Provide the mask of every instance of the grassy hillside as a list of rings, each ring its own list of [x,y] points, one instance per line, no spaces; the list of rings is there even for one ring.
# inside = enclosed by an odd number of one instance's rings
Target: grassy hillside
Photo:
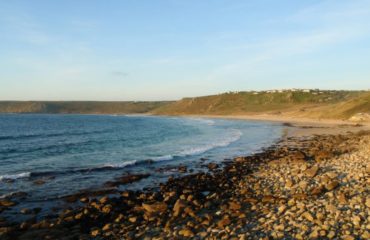
[[[341,104],[342,105],[337,108],[342,110],[344,115],[347,116],[351,116],[357,113],[361,112],[370,114],[370,92],[366,92],[368,93],[364,94],[357,98],[353,99],[352,99]]]
[[[370,113],[370,92],[360,91],[317,91],[308,92],[298,91],[272,92],[247,92],[227,93],[216,95],[193,98],[186,98],[181,100],[161,107],[152,111],[156,114],[211,114],[223,115],[234,114],[258,114],[262,113],[277,114],[286,114],[294,116],[325,118],[347,118],[359,112]]]
[[[360,112],[370,114],[370,91],[321,91],[317,90],[308,92],[303,91],[247,92],[227,93],[216,95],[192,98],[185,98],[179,101],[169,102],[82,102],[56,102],[34,101],[25,102],[7,101],[0,102],[0,112],[13,113],[74,113],[117,114],[146,113],[166,115],[232,115],[255,114],[268,114],[281,115],[293,117],[318,118],[348,119]]]
[[[74,101],[69,102],[37,101],[29,101],[25,102],[19,101],[0,101],[0,112],[7,113],[71,113],[94,114],[92,113],[101,114],[118,114],[141,113],[146,113],[156,108],[166,105],[171,102],[112,102]]]
[[[370,114],[370,92],[363,92],[357,96],[333,104],[329,104],[321,106],[321,105],[314,107],[311,109],[307,109],[306,113],[301,115],[308,117],[317,116],[321,118],[329,118],[344,119],[348,119],[357,114],[360,113]]]

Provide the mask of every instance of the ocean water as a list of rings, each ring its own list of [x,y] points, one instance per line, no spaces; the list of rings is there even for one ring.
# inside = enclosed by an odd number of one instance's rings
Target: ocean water
[[[154,186],[177,172],[173,171],[155,171],[160,168],[182,164],[195,171],[201,171],[205,169],[204,164],[211,162],[218,162],[238,156],[250,154],[270,145],[281,136],[282,128],[279,124],[260,122],[236,120],[170,117],[107,115],[52,115],[24,114],[0,114],[0,197],[8,196],[21,191],[28,194],[24,201],[34,202],[52,200],[74,193],[82,189],[88,189],[101,188],[105,182],[112,180],[116,177],[126,173],[148,173],[152,176],[144,181],[121,187],[125,188],[140,188]],[[34,184],[38,180],[43,180],[45,184]],[[200,161],[204,157],[207,161]]]

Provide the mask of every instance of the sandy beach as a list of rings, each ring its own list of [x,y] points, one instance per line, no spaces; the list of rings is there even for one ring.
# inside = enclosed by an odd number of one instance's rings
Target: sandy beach
[[[275,122],[289,124],[286,126],[291,126],[291,128],[287,128],[288,132],[288,136],[293,137],[308,136],[316,134],[343,134],[347,132],[351,132],[364,131],[370,130],[370,122],[367,121],[357,122],[347,120],[327,119],[321,119],[305,118],[286,116],[277,115],[271,114],[253,114],[249,115],[189,115],[195,117],[222,118],[227,119],[250,120],[260,121]]]
[[[67,200],[75,203],[56,216],[44,219],[35,219],[18,224],[10,223],[0,218],[0,239],[272,239],[368,239],[370,235],[370,201],[369,197],[370,151],[370,140],[369,125],[338,121],[333,121],[281,118],[241,116],[205,116],[241,119],[284,122],[285,133],[280,142],[254,155],[238,157],[224,163],[223,167],[213,163],[208,164],[208,172],[192,174],[177,178],[171,178],[160,186],[160,191],[124,191],[113,196],[103,192],[99,193],[72,196]],[[132,175],[124,179],[128,183],[139,180],[146,176]],[[3,199],[0,203],[2,207],[11,206],[11,200]],[[179,171],[188,171],[179,167]]]

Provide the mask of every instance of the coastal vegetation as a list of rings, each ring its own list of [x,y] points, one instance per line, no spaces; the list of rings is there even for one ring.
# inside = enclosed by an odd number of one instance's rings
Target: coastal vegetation
[[[157,108],[169,103],[170,102],[159,102],[161,101],[153,102],[137,102],[133,101],[117,102],[80,101],[0,101],[0,112],[7,113],[70,113],[93,114],[120,114],[147,113]]]
[[[370,91],[341,91],[310,89],[289,89],[287,90],[253,91],[237,92],[231,92],[214,95],[190,98],[184,98],[178,101],[136,102],[108,102],[86,101],[28,101],[24,102],[20,101],[4,101],[0,102],[0,112],[11,113],[70,113],[93,114],[130,114],[141,113],[160,115],[245,115],[262,114],[281,115],[295,117],[341,119],[346,120],[361,114],[370,115]]]
[[[193,98],[185,98],[179,101],[168,104],[154,110],[155,114],[196,114],[217,115],[258,114],[265,113],[277,115],[281,114],[300,117],[331,118],[342,119],[347,119],[358,113],[370,113],[370,91],[332,91],[310,90],[273,90],[271,91],[265,91],[257,92],[253,91],[247,92],[232,92],[216,95]]]

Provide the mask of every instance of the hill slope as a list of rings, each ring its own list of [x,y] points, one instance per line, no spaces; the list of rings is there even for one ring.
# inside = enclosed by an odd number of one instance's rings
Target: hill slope
[[[19,101],[0,101],[0,112],[7,113],[71,113],[94,114],[118,114],[141,113],[146,113],[156,108],[166,105],[171,102],[105,102],[83,101],[58,102],[56,101],[29,101],[25,102]]]
[[[330,118],[343,119],[347,119],[357,113],[370,113],[370,92],[362,91],[321,91],[317,90],[308,92],[300,91],[270,92],[249,92],[227,93],[209,96],[193,98],[186,98],[161,107],[153,110],[153,114],[180,115],[185,115],[189,114],[200,115],[221,115],[256,114],[266,113],[267,114],[282,114],[299,117]]]
[[[26,102],[8,101],[0,101],[0,113],[68,113],[95,114],[123,114],[146,113],[158,115],[256,115],[261,114],[278,115],[290,117],[308,118],[348,119],[361,113],[366,115],[370,119],[370,91],[328,91],[313,90],[307,91],[244,92],[230,93],[192,98],[185,98],[179,101],[167,102],[105,102],[83,101],[60,102],[46,101],[30,101]]]

